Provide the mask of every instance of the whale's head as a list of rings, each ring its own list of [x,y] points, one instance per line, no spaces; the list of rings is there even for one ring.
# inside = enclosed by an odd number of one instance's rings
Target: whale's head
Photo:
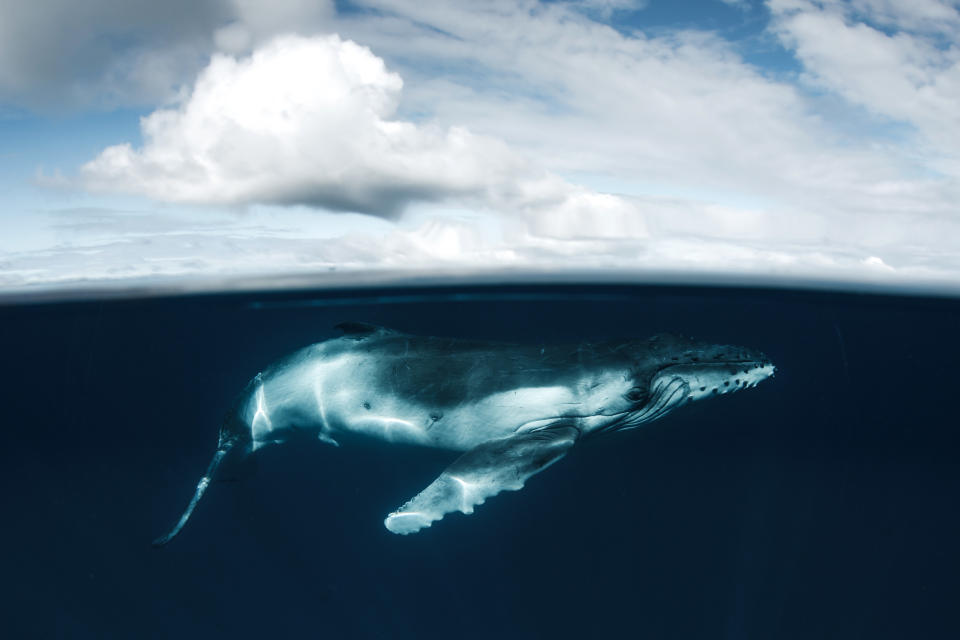
[[[762,352],[745,347],[705,343],[670,334],[656,335],[647,341],[631,345],[632,367],[629,376],[632,385],[623,398],[631,406],[626,415],[616,426],[617,429],[631,428],[656,419],[689,402],[726,394],[753,387],[774,374],[776,368]]]

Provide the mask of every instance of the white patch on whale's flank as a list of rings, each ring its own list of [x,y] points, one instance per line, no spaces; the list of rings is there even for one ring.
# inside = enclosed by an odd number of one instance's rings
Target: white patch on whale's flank
[[[541,418],[545,415],[553,415],[558,407],[578,404],[578,397],[566,386],[551,386],[549,387],[534,387],[520,388],[493,394],[473,404],[470,410],[479,415],[484,415],[491,412],[504,411],[509,411],[512,419],[519,424],[525,424]]]
[[[329,431],[329,424],[327,418],[325,406],[323,383],[324,383],[324,378],[322,370],[317,372],[316,382],[314,386],[314,394],[318,413],[320,417],[321,427],[323,431]]]
[[[264,390],[264,386],[261,382],[257,388],[255,393],[256,403],[256,407],[254,415],[250,425],[251,433],[254,443],[261,442],[268,439],[266,436],[272,431],[273,427],[266,402],[266,398]]]
[[[426,433],[424,429],[408,420],[387,415],[369,415],[356,418],[349,423],[350,429],[380,438],[389,442],[427,442]]]
[[[339,447],[339,443],[329,435],[332,431],[327,416],[325,402],[324,385],[326,373],[322,366],[316,366],[313,369],[316,382],[313,387],[315,400],[318,414],[320,418],[320,430],[318,434],[318,439],[329,444]]]
[[[537,430],[555,424],[560,420],[571,420],[581,427],[588,429],[625,413],[627,409],[621,398],[631,389],[630,380],[624,377],[622,373],[604,373],[569,387],[561,386],[518,389],[506,393],[513,399],[514,405],[503,403],[518,411],[513,415],[523,423],[518,429],[518,433]],[[497,400],[497,396],[493,396],[487,401],[492,403]]]

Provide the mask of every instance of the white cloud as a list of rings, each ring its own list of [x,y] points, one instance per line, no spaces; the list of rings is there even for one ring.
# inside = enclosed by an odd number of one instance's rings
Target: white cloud
[[[393,119],[403,82],[368,49],[335,36],[300,37],[288,36],[274,39],[245,58],[216,54],[181,105],[154,112],[142,120],[143,149],[126,144],[110,147],[81,168],[84,183],[89,189],[143,194],[160,201],[211,204],[304,204],[332,210],[360,212],[394,218],[412,201],[461,201],[478,207],[527,216],[548,235],[646,235],[641,214],[617,196],[597,194],[569,184],[538,169],[495,139],[474,135],[460,127],[421,126]]]

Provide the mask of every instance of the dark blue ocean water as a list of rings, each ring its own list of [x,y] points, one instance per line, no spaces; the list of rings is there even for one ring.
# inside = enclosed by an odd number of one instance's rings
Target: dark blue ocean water
[[[0,307],[0,414],[3,420],[3,624],[5,637],[82,638],[227,638],[284,637],[357,638],[959,638],[960,424],[960,304],[959,300],[755,289],[595,286],[479,287],[231,295]],[[317,443],[264,449],[252,477],[214,484],[181,536],[160,550],[149,543],[177,519],[213,452],[222,415],[251,376],[290,350],[337,335],[334,324],[362,320],[412,333],[540,344],[650,335],[665,331],[761,349],[778,365],[777,376],[752,390],[691,405],[639,430],[589,439],[518,492],[500,494],[469,516],[454,514],[415,536],[394,536],[382,526],[384,516],[428,484],[458,454],[360,441],[336,448]]]

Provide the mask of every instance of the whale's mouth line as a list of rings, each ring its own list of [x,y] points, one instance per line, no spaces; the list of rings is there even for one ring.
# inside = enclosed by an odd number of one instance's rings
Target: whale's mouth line
[[[747,360],[712,361],[702,361],[682,363],[672,363],[658,370],[652,378],[651,387],[654,392],[658,380],[669,376],[678,377],[683,377],[684,373],[689,373],[691,369],[704,372],[726,368],[740,369],[742,373],[741,379],[752,378],[758,376],[749,386],[754,386],[763,379],[774,375],[776,368],[768,359],[749,359]],[[735,381],[734,375],[730,377]]]
[[[657,375],[676,367],[683,367],[740,366],[744,366],[758,368],[770,365],[768,360],[754,359],[744,359],[742,360],[698,360],[683,362],[672,362],[664,366],[657,370]]]
[[[769,376],[773,375],[775,368],[769,360],[760,358],[750,359],[679,362],[671,363],[658,370],[651,379],[650,388],[650,396],[644,405],[624,412],[622,416],[597,432],[608,432],[632,429],[646,423],[654,421],[702,395],[706,387],[691,388],[691,383],[682,373],[692,368],[707,370],[718,368],[729,368],[742,369],[744,375],[718,387],[715,391],[719,396],[739,390],[753,387]]]

